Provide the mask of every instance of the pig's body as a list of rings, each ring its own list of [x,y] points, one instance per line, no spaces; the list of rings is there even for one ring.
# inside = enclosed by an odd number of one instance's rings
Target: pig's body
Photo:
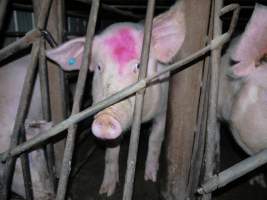
[[[101,33],[94,37],[91,57],[90,70],[94,72],[92,92],[93,100],[93,104],[105,99],[128,86],[138,81],[139,67],[143,38],[143,26],[135,23],[118,23],[108,27]],[[147,76],[151,76],[161,70],[164,66],[159,62],[170,62],[181,46],[184,40],[185,34],[184,7],[182,1],[178,1],[171,9],[154,19]],[[153,120],[152,130],[149,139],[149,148],[146,162],[145,179],[148,180],[156,181],[161,144],[164,137],[167,98],[168,94],[168,74],[159,78],[147,88],[145,93],[142,120],[143,122]],[[92,127],[92,131],[95,136],[101,139],[114,139],[118,137],[132,125],[133,118],[135,95],[103,110],[96,114]],[[57,48],[47,53],[48,57],[58,63],[63,69],[68,70],[79,69],[82,58],[85,38],[79,38],[68,42]],[[105,170],[103,182],[100,189],[100,193],[106,193],[109,197],[115,190],[116,184],[119,180],[119,168],[118,163],[120,146],[112,148],[107,148],[105,159]]]
[[[267,93],[267,63],[262,58],[267,51],[267,25],[266,21],[267,13],[267,7],[260,5],[256,5],[253,15],[243,34],[232,42],[229,49],[222,59],[220,79],[219,98],[219,118],[228,122],[235,139],[240,146],[250,155],[260,151],[267,147]],[[238,61],[233,63],[231,60]]]
[[[0,67],[0,131],[1,129],[0,138],[0,152],[6,151],[9,147],[10,142],[10,138],[14,124],[18,106],[21,93],[26,72],[28,66],[30,61],[30,57],[26,56],[21,58],[6,65]],[[45,158],[42,150],[37,150],[29,154],[30,165],[31,169],[31,176],[34,193],[34,198],[42,200],[49,200],[53,198],[53,191],[52,184],[49,182],[48,173],[46,166]],[[33,98],[30,109],[28,117],[29,120],[41,120],[41,102],[40,91],[39,87],[35,87],[34,92]],[[21,167],[20,160],[18,159],[15,170],[14,175],[12,186],[12,190],[20,195],[25,197],[25,192],[24,185],[22,177],[22,171]],[[28,138],[32,137],[40,132],[40,130],[26,126],[26,137]],[[40,126],[40,129],[44,129],[49,128],[44,124]]]

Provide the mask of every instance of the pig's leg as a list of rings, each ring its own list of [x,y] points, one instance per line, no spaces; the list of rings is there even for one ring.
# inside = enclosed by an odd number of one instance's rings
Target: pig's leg
[[[145,174],[144,178],[146,179],[144,180],[150,180],[154,182],[157,180],[157,173],[159,166],[159,160],[161,149],[162,142],[164,138],[166,119],[167,106],[168,94],[169,82],[167,81],[163,83],[162,84],[162,92],[163,90],[161,109],[162,107],[162,109],[159,115],[155,118],[153,122],[152,129],[149,139],[148,153],[146,161]]]
[[[113,148],[108,148],[106,149],[105,158],[105,168],[103,181],[99,191],[100,194],[107,194],[107,196],[111,196],[114,192],[116,187],[117,182],[119,182],[119,155],[120,147],[119,145]]]

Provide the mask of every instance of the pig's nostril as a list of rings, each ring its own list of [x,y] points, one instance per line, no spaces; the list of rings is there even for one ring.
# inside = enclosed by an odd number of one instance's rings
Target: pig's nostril
[[[92,125],[92,131],[95,136],[102,139],[114,139],[118,137],[121,134],[122,130],[120,123],[115,119],[112,116],[106,115],[102,116],[100,116],[95,119]]]

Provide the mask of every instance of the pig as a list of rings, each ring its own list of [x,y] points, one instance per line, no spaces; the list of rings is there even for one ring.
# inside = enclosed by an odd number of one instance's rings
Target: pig
[[[90,56],[90,61],[89,70],[94,72],[93,78],[92,89],[93,105],[103,100],[137,81],[139,72],[139,67],[144,30],[143,25],[136,23],[125,22],[123,23],[116,23],[108,27],[93,38],[92,52]],[[184,42],[185,34],[184,1],[179,1],[164,13],[154,18],[153,22],[151,46],[148,67],[147,76],[151,76],[164,68],[164,63],[170,63]],[[161,145],[164,137],[165,121],[167,106],[166,108],[168,93],[168,74],[160,77],[145,90],[144,104],[142,116],[142,122],[153,121],[152,130],[149,139],[149,148],[146,161],[146,165],[144,179],[156,182]],[[132,125],[135,100],[134,96],[129,98],[107,108],[101,111],[94,116],[94,120],[91,127],[93,134],[98,138],[105,140],[111,140],[119,137]],[[65,71],[78,70],[81,64],[83,54],[85,39],[83,37],[69,41],[55,49],[48,51],[47,56],[52,60],[59,64]],[[109,196],[113,194],[116,188],[116,184],[119,180],[119,168],[118,164],[120,147],[119,145],[113,148],[107,148],[105,156],[105,168],[104,177],[100,188],[99,193]]]
[[[223,56],[220,68],[219,92],[218,105],[218,116],[221,121],[226,121],[229,125],[231,131],[236,141],[247,154],[252,155],[262,150],[267,147],[267,122],[267,65],[266,61],[267,45],[267,7],[259,4],[256,5],[251,18],[247,25],[243,34],[232,41],[225,55]]]
[[[18,106],[23,84],[27,69],[27,67],[30,62],[30,56],[26,56],[0,67],[0,131],[1,129],[0,138],[0,152],[6,151],[9,148],[10,140]],[[49,176],[48,171],[46,166],[46,162],[43,150],[39,149],[29,153],[29,157],[34,198],[40,200],[50,200],[54,199],[54,194],[52,181],[48,178]],[[42,116],[41,113],[41,102],[40,89],[36,83],[33,98],[27,120],[25,126],[26,137],[28,140],[41,132],[50,128],[52,124],[44,121],[40,121]],[[25,192],[21,165],[18,158],[15,168],[12,186],[12,190],[21,196],[25,197]]]

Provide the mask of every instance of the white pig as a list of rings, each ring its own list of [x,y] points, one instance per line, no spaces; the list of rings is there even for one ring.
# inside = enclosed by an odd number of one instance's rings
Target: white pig
[[[94,37],[91,57],[90,70],[94,72],[92,94],[94,104],[106,98],[132,84],[136,82],[138,78],[141,52],[143,37],[143,25],[135,23],[117,23],[110,26],[98,35]],[[152,37],[147,76],[150,76],[163,69],[164,65],[159,62],[165,63],[170,62],[183,43],[185,36],[185,29],[184,6],[182,0],[177,3],[166,12],[160,15],[153,20]],[[143,122],[153,120],[152,131],[149,140],[149,148],[146,162],[145,177],[146,180],[156,181],[161,144],[164,137],[165,122],[167,98],[168,94],[168,83],[165,76],[158,78],[157,82],[146,89],[142,119]],[[132,125],[135,99],[136,98],[132,97],[105,109],[96,114],[92,126],[92,131],[95,136],[101,139],[114,139],[118,137]],[[70,41],[47,53],[48,57],[56,62],[65,70],[74,70],[80,68],[84,47],[85,38],[79,38]],[[104,178],[99,192],[110,196],[115,190],[116,184],[119,180],[119,168],[118,163],[120,146],[112,148],[107,148],[105,159],[105,169]]]
[[[26,56],[21,58],[6,65],[0,67],[0,152],[6,151],[9,147],[10,142],[10,138],[14,124],[15,119],[20,97],[24,80],[26,73],[27,67],[30,62],[30,57]],[[49,180],[48,176],[48,172],[43,151],[39,149],[30,153],[29,156],[31,172],[31,176],[34,195],[34,198],[40,200],[50,200],[54,199],[54,194],[52,184]],[[41,120],[41,105],[40,88],[36,85],[28,117],[27,121],[34,120]],[[25,198],[25,192],[20,161],[20,159],[18,159],[16,164],[12,186],[12,190]],[[28,122],[25,127],[26,135],[27,139],[31,138],[43,130],[51,127],[50,123],[38,121],[33,127]]]
[[[259,4],[256,4],[253,14],[243,34],[232,42],[228,51],[224,56],[222,60],[221,67],[220,81],[219,92],[218,111],[220,119],[227,121],[229,124],[234,137],[238,144],[250,155],[255,153],[267,147],[267,74],[267,64],[264,60],[267,50],[267,7]]]

